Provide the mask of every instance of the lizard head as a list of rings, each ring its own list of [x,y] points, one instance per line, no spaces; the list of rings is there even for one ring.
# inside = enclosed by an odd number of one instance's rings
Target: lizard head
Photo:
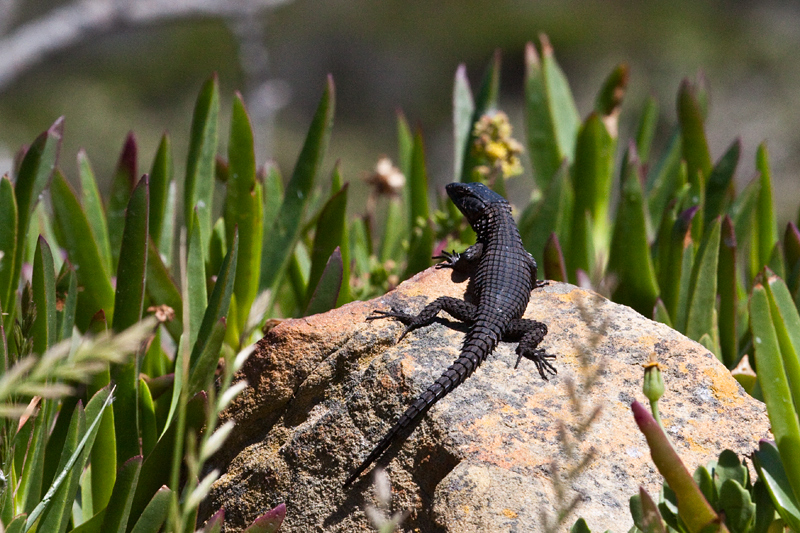
[[[507,200],[500,195],[481,183],[472,182],[474,183],[451,183],[446,186],[446,191],[453,202],[464,215],[473,227],[484,215],[488,206],[499,203],[504,204],[508,204]]]

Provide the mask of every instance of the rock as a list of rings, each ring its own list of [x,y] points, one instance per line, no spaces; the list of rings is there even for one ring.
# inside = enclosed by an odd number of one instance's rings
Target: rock
[[[561,476],[592,448],[597,456],[579,477],[566,482],[568,500],[577,496],[584,499],[564,530],[582,515],[593,530],[627,531],[632,523],[627,503],[642,485],[655,497],[663,481],[652,464],[643,435],[637,429],[629,408],[632,400],[646,401],[641,391],[643,365],[654,351],[662,366],[667,390],[659,404],[670,437],[690,471],[729,448],[741,456],[752,452],[760,438],[769,437],[765,408],[746,394],[719,361],[703,347],[662,324],[653,322],[630,309],[568,284],[554,282],[534,292],[525,316],[546,322],[550,330],[542,346],[557,357],[558,376],[542,381],[531,361],[523,360],[515,371],[515,344],[503,343],[467,381],[433,407],[406,442],[392,446],[380,461],[392,479],[392,511],[409,509],[402,530],[428,532],[541,531],[541,512],[553,516],[556,503],[551,476],[555,465]],[[448,327],[448,318],[413,332],[397,344],[403,326],[392,320],[365,321],[372,310],[398,306],[415,312],[440,295],[462,297],[466,283],[453,283],[451,271],[428,269],[385,296],[368,302],[355,302],[321,315],[283,321],[262,339],[240,375],[251,384],[222,416],[237,422],[233,436],[213,462],[222,472],[200,514],[206,516],[224,506],[228,530],[238,530],[282,501],[287,504],[287,517],[280,532],[339,532],[372,531],[363,508],[375,504],[371,469],[346,490],[342,481],[371,450],[409,404],[457,357],[465,329]],[[602,409],[592,425],[575,443],[578,459],[567,457],[558,435],[562,423],[570,435],[597,405]],[[591,372],[580,365],[582,352],[590,369],[602,364],[593,387],[582,385]],[[573,411],[567,384],[573,382],[584,413]]]

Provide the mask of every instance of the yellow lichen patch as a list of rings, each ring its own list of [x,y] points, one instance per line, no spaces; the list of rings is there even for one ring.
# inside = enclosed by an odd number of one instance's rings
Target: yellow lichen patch
[[[463,514],[466,515],[470,515],[471,513],[471,507],[468,505],[462,505],[461,508]]]
[[[711,379],[711,388],[717,400],[727,403],[742,403],[742,398],[739,393],[739,389],[735,380],[729,379],[730,375],[726,370],[724,376],[717,367],[709,367],[704,369],[703,373]]]
[[[515,512],[509,509],[506,508],[501,511],[503,515],[510,519],[515,519],[518,517],[518,513]]]

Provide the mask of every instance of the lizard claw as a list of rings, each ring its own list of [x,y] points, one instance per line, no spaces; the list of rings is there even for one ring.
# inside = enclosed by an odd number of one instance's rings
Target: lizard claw
[[[523,356],[533,361],[541,377],[546,381],[548,380],[547,374],[557,375],[557,369],[548,361],[551,359],[555,359],[556,355],[547,354],[544,349],[537,349],[530,353],[526,353],[522,351],[518,351],[518,358],[514,367],[516,370]]]
[[[449,252],[442,250],[441,255],[433,256],[432,259],[441,259],[443,262],[436,265],[436,268],[454,268],[456,263],[462,254],[453,251]]]
[[[538,280],[534,280],[534,289],[543,287],[549,285],[549,282],[546,280],[540,280],[536,279]]]

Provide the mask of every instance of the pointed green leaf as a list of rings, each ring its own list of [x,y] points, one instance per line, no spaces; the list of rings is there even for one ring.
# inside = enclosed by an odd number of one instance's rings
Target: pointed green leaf
[[[640,430],[645,436],[654,463],[657,468],[676,495],[680,505],[678,509],[680,518],[686,523],[689,531],[700,531],[707,525],[719,520],[718,516],[705,498],[659,425],[645,407],[638,402],[633,402],[632,407],[634,418]]]
[[[169,182],[166,204],[162,224],[161,235],[159,241],[158,249],[163,261],[168,268],[172,265],[174,236],[175,236],[176,213],[177,195],[177,183],[173,180]]]
[[[783,279],[774,275],[769,275],[766,286],[769,298],[771,315],[775,319],[773,323],[777,334],[785,372],[787,377],[795,407],[800,406],[800,316],[789,291]]]
[[[125,212],[138,177],[137,154],[138,150],[134,134],[130,132],[127,137],[120,155],[114,175],[111,182],[111,191],[108,203],[107,214],[108,231],[112,262],[110,271],[115,272],[119,261],[120,248],[122,241],[125,218]]]
[[[96,312],[103,309],[107,315],[114,312],[114,290],[107,274],[97,246],[93,239],[85,238],[92,233],[87,218],[80,205],[75,194],[61,173],[56,170],[51,186],[51,195],[56,222],[62,234],[60,242],[67,251],[69,258],[77,273],[79,290],[76,323],[79,329],[85,331]]]
[[[177,341],[181,334],[182,328],[183,305],[181,295],[165,266],[153,242],[149,241],[148,246],[146,280],[146,292],[153,305],[168,305],[175,313],[175,318],[165,324],[173,340]]]
[[[580,119],[566,77],[555,60],[552,48],[546,37],[541,37],[542,54],[540,59],[532,42],[526,45],[525,62],[526,66],[525,89],[526,129],[530,156],[534,171],[538,188],[545,189],[564,160],[572,161],[574,157],[576,135],[580,126]]]
[[[262,257],[263,221],[262,207],[264,203],[262,185],[256,181],[256,168],[252,128],[241,95],[237,94],[234,100],[231,123],[231,132],[228,147],[229,175],[225,205],[225,224],[227,241],[232,242],[234,230],[238,227],[239,243],[239,254],[234,288],[237,302],[238,330],[244,329],[251,306],[258,292]]]
[[[750,314],[754,345],[757,374],[769,416],[773,434],[796,501],[800,492],[800,427],[787,378],[775,325],[779,318],[772,316],[767,290],[758,283],[753,289],[750,300]]]
[[[162,486],[153,496],[138,518],[130,533],[151,533],[160,531],[162,526],[167,519],[170,508],[172,497],[172,491],[166,486]]]
[[[722,220],[718,267],[718,290],[720,299],[719,304],[719,331],[721,354],[723,363],[731,370],[738,361],[738,340],[739,336],[737,311],[739,306],[737,282],[738,278],[736,253],[737,249],[736,236],[734,232],[733,223],[730,217],[726,215]]]
[[[615,67],[605,80],[595,99],[594,109],[599,115],[603,117],[610,134],[616,139],[617,133],[616,123],[624,94],[626,90],[629,77],[629,69],[626,63],[621,63]],[[613,123],[606,120],[607,119],[613,119]]]
[[[45,498],[31,513],[29,517],[29,523],[32,524],[41,516],[37,527],[43,531],[62,532],[66,530],[72,509],[72,503],[77,491],[80,472],[65,468],[71,456],[76,453],[80,436],[86,430],[86,419],[82,403],[78,402],[74,409],[63,445],[58,470],[62,473],[60,477],[62,480],[55,490],[52,486],[49,492],[52,496],[49,500]]]
[[[76,412],[77,419],[74,423],[78,429],[73,431],[73,423],[70,424],[69,436],[66,440],[66,445],[62,452],[58,470],[59,474],[54,479],[49,489],[37,506],[30,513],[27,521],[26,530],[33,526],[40,515],[44,515],[39,529],[43,531],[57,531],[43,523],[51,523],[47,516],[49,511],[56,512],[52,519],[53,524],[60,523],[62,528],[66,527],[78,487],[80,476],[96,437],[100,422],[103,413],[111,403],[112,397],[110,390],[106,388],[96,393],[86,406],[85,414],[79,403]]]
[[[18,220],[17,205],[12,184],[8,176],[4,175],[0,179],[0,307],[12,309],[12,294],[16,288],[16,278],[12,278],[14,271],[14,263],[16,255]]]
[[[206,254],[203,248],[198,211],[194,210],[192,214],[192,220],[187,253],[187,285],[185,292],[188,298],[187,310],[189,314],[189,345],[193,346],[196,341],[201,328],[204,313],[208,304],[205,263],[204,258]]]
[[[91,495],[92,505],[95,512],[106,507],[110,499],[116,481],[117,469],[117,460],[115,426],[113,409],[106,409],[103,413],[97,432],[94,445],[91,449]]]
[[[546,244],[553,233],[560,236],[560,239],[569,242],[569,226],[571,222],[570,215],[573,210],[574,195],[569,175],[569,168],[565,161],[550,181],[540,201],[530,203],[525,209],[518,222],[519,231],[525,248],[536,257],[541,257]]]
[[[647,164],[649,160],[652,143],[658,122],[659,114],[658,103],[654,97],[649,96],[645,101],[636,130],[636,149],[642,164]]]
[[[712,314],[716,304],[718,263],[720,247],[721,219],[716,219],[713,224],[706,239],[700,248],[693,268],[686,328],[686,335],[693,340],[698,340],[707,333],[714,337]]]
[[[155,407],[152,396],[146,381],[142,377],[139,380],[139,404],[140,422],[142,445],[142,452],[143,456],[147,456],[151,452],[155,445],[159,436],[157,425]]]
[[[563,282],[567,282],[567,276],[566,267],[560,243],[556,234],[552,232],[544,247],[543,255],[544,279],[548,279]]]
[[[26,151],[17,171],[14,189],[17,207],[17,245],[12,280],[18,280],[23,258],[23,245],[28,232],[29,224],[42,192],[46,189],[50,181],[57,162],[62,140],[64,124],[64,120],[62,116],[55,121],[51,127],[37,138]]]
[[[101,530],[108,533],[126,533],[131,506],[142,466],[143,459],[140,455],[131,458],[123,464],[119,471],[112,495],[106,510]]]
[[[306,309],[305,316],[321,313],[334,308],[337,300],[342,282],[342,272],[343,268],[341,255],[338,245],[334,250],[329,259]]]
[[[234,280],[237,266],[238,250],[238,233],[234,232],[233,240],[230,250],[224,259],[206,309],[196,342],[192,346],[190,368],[194,367],[197,360],[206,347],[215,324],[222,318],[227,316],[233,292]]]
[[[621,198],[617,213],[613,236],[611,242],[607,271],[616,275],[618,283],[613,295],[614,301],[630,306],[645,316],[651,313],[659,294],[659,290],[651,257],[646,231],[646,219],[645,206],[640,177],[641,168],[635,152],[635,146],[631,144],[628,150],[621,187]]]
[[[414,136],[414,142],[411,163],[410,173],[408,176],[408,185],[410,196],[409,212],[412,228],[421,225],[423,221],[429,220],[430,214],[428,200],[428,178],[425,159],[425,154],[424,143],[421,131],[417,130]]]
[[[757,243],[752,240],[756,208],[758,204],[760,194],[761,182],[757,176],[748,184],[736,198],[730,209],[730,215],[733,222],[739,248],[744,249],[757,247]],[[746,273],[750,276],[750,271]],[[756,271],[751,274],[755,275]],[[749,279],[753,279],[751,275]]]
[[[187,387],[188,394],[191,396],[213,385],[213,378],[219,362],[221,350],[226,331],[226,320],[223,316],[214,325],[207,342],[202,352],[195,362],[190,371]]]
[[[467,182],[473,181],[473,170],[477,164],[471,148],[475,140],[475,136],[473,131],[474,125],[483,115],[492,113],[496,110],[499,93],[501,57],[500,51],[496,50],[492,61],[487,68],[476,98],[465,143],[461,150],[463,154],[463,162],[461,166],[461,173],[456,181]],[[427,190],[423,191],[427,194]]]
[[[220,105],[218,80],[216,73],[203,84],[195,105],[192,122],[184,188],[184,219],[189,225],[193,209],[197,206],[201,233],[204,243],[210,234],[212,222],[212,199],[214,187],[214,174],[218,137],[218,118]]]
[[[403,219],[403,207],[399,199],[391,197],[388,201],[386,211],[386,218],[384,222],[384,231],[380,246],[379,261],[384,262],[391,260],[398,261],[402,251],[400,245],[404,236],[406,226]],[[359,265],[358,260],[355,264]],[[364,271],[359,268],[360,271]]]
[[[685,332],[686,328],[691,292],[696,251],[694,243],[691,238],[691,229],[699,209],[695,206],[688,209],[681,214],[673,229],[674,248],[672,251],[670,260],[672,265],[669,269],[670,277],[667,283],[674,288],[669,301],[674,303],[674,308],[668,303],[666,290],[662,290],[662,295],[669,311],[674,318],[674,323],[678,331]]]
[[[456,70],[453,94],[453,116],[454,138],[454,181],[460,181],[466,152],[468,148],[468,140],[472,131],[473,123],[472,119],[475,109],[475,105],[467,76],[465,64],[460,64]]]
[[[94,238],[107,273],[111,276],[111,252],[106,217],[96,179],[87,155],[83,149],[77,155],[79,176],[81,187],[81,202]]]
[[[57,328],[55,277],[53,258],[49,246],[44,238],[40,236],[36,248],[32,277],[33,294],[37,312],[32,331],[34,342],[34,352],[42,354],[56,343]]]
[[[331,196],[323,208],[317,222],[314,241],[311,256],[311,268],[308,279],[308,288],[303,306],[308,307],[308,303],[316,290],[323,273],[335,248],[341,248],[344,244],[346,233],[346,214],[348,186],[344,184],[343,188]]]
[[[71,265],[65,261],[62,265],[62,269],[57,279],[56,287],[57,309],[57,328],[56,341],[59,342],[62,340],[71,338],[73,331],[77,306],[78,289],[77,288],[77,276]],[[61,310],[58,309],[60,303]]]
[[[687,164],[688,176],[691,183],[698,179],[703,183],[707,180],[711,173],[712,165],[704,128],[704,117],[697,96],[697,88],[688,79],[684,79],[680,85],[678,97],[678,116],[681,128],[683,157]]]
[[[119,255],[119,264],[116,274],[117,283],[112,324],[114,332],[120,332],[130,327],[141,319],[143,309],[146,279],[146,267],[148,251],[149,193],[149,181],[146,174],[132,192],[125,213],[124,224]]]
[[[775,244],[778,240],[777,227],[772,195],[771,173],[766,146],[762,143],[758,148],[756,158],[756,166],[759,172],[760,190],[755,211],[755,224],[752,229],[753,241],[751,248],[751,272],[754,276],[763,266],[768,264]]]
[[[280,171],[275,164],[270,164],[266,170],[265,174],[263,195],[264,199],[263,215],[264,213],[262,228],[267,229],[272,228],[276,217],[278,216],[284,194],[282,178]],[[268,231],[263,231],[263,236],[262,251],[268,247],[267,241],[271,240],[271,233]]]
[[[162,234],[166,226],[164,222],[168,211],[168,205],[171,185],[173,181],[173,165],[171,145],[169,136],[165,133],[162,137],[153,162],[150,174],[150,199],[149,222],[148,226],[150,235],[157,247],[160,245]],[[171,224],[170,220],[167,225]]]
[[[707,183],[704,209],[705,225],[710,224],[713,219],[725,213],[734,197],[733,176],[737,166],[741,150],[741,139],[736,139],[717,163],[712,170]]]
[[[414,137],[408,122],[404,114],[398,110],[397,118],[398,154],[398,167],[406,178],[411,175],[411,163],[413,155]],[[404,204],[408,206],[408,199],[405,195],[408,191],[408,185],[404,188]]]
[[[581,241],[579,228],[586,213],[589,213],[594,232],[590,235],[595,250],[606,250],[610,231],[608,217],[610,203],[614,152],[614,142],[598,113],[591,113],[579,131],[575,151],[575,159],[573,167],[574,206],[573,215],[573,231],[571,235],[571,248],[575,250],[574,244]],[[576,263],[576,267],[582,268],[590,272],[589,264]]]
[[[658,298],[654,307],[653,316],[653,320],[663,323],[672,328],[672,321],[669,314],[667,309],[661,298]]]
[[[754,465],[759,475],[759,479],[763,481],[768,491],[776,505],[775,509],[784,521],[795,531],[800,531],[800,506],[794,492],[781,459],[782,459],[778,449],[773,442],[762,440],[759,443],[759,449],[753,455]]]
[[[335,101],[333,80],[330,76],[295,167],[292,177],[287,185],[286,190],[279,214],[275,219],[270,232],[271,237],[262,253],[260,290],[270,288],[275,291],[300,235],[306,204],[312,189],[321,163],[326,151],[332,125]]]
[[[172,466],[173,456],[176,443],[176,430],[177,424],[171,423],[166,426],[152,453],[147,457],[142,466],[140,476],[136,486],[134,499],[130,509],[130,516],[136,519],[141,516],[154,494],[164,485],[168,483]],[[208,400],[206,392],[200,392],[186,403],[186,419],[185,434],[193,433],[198,434],[207,418]]]
[[[666,148],[660,159],[649,169],[646,189],[647,191],[649,212],[654,216],[658,217],[687,181],[685,167],[682,163],[682,140],[680,132],[677,128],[671,135]]]

